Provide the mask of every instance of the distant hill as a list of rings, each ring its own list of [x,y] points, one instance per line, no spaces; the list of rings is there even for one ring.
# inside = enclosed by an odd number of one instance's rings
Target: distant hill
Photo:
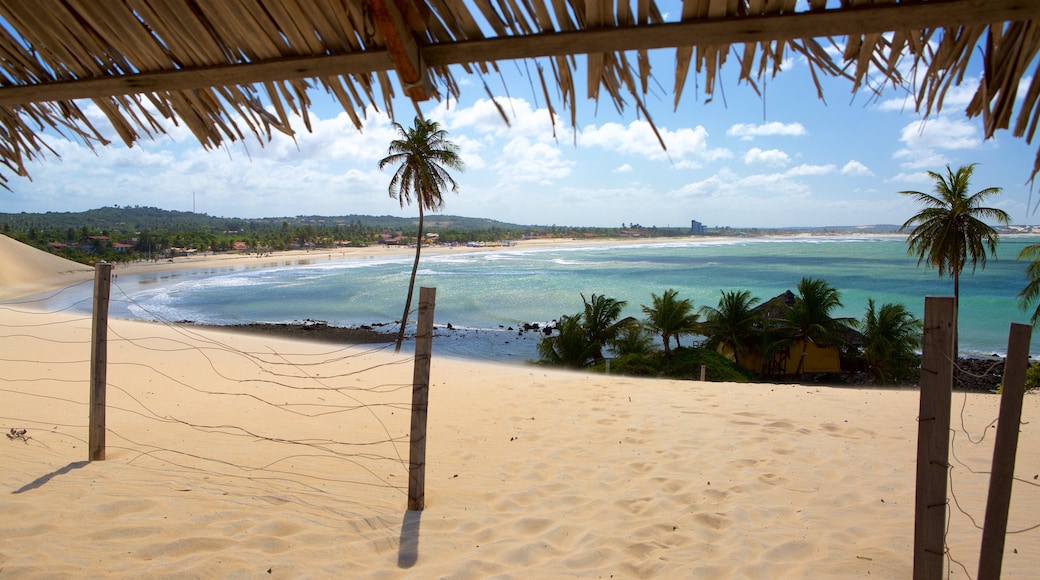
[[[291,227],[307,225],[324,226],[346,225],[360,223],[367,228],[397,230],[416,228],[419,219],[390,216],[369,216],[365,215],[273,217],[252,219],[219,217],[190,212],[164,210],[152,207],[106,207],[79,212],[13,213],[0,213],[0,223],[18,231],[26,231],[31,227],[48,230],[78,229],[84,227],[96,230],[142,231],[187,230],[214,233],[234,231],[266,230],[286,223]],[[462,230],[480,230],[497,229],[515,230],[530,227],[487,219],[433,214],[426,216],[425,227]]]
[[[414,230],[418,223],[418,217],[377,216],[352,214],[337,216],[306,215],[257,218],[220,217],[199,213],[166,210],[153,207],[105,207],[80,212],[0,213],[0,229],[27,232],[31,228],[50,231],[87,228],[97,230],[130,232],[153,231],[190,231],[214,234],[233,232],[245,233],[271,231],[287,223],[290,228],[310,225],[324,227],[359,225],[367,229],[401,231]],[[425,230],[487,231],[491,230],[539,232],[596,232],[600,235],[623,235],[619,227],[575,227],[562,224],[550,226],[517,224],[482,218],[432,214],[425,217]],[[898,234],[899,225],[892,224],[810,227],[761,228],[733,227],[708,228],[709,235],[771,235],[800,234],[823,235],[860,234]],[[679,227],[665,228],[630,226],[628,231],[637,231],[646,236],[664,236],[687,235],[690,230]],[[1039,234],[1040,226],[1019,225],[998,229],[1001,233],[1018,234]]]

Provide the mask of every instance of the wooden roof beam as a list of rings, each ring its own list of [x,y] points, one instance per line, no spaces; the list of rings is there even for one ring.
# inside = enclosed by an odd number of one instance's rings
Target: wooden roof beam
[[[425,46],[421,52],[422,61],[432,67],[548,56],[704,45],[711,45],[861,34],[1011,21],[1040,20],[1040,0],[931,0],[912,4],[877,5],[775,16],[729,18],[626,28],[614,28],[510,37]],[[389,50],[369,50],[359,53],[282,58],[251,63],[223,65],[113,77],[6,87],[0,88],[0,106],[91,98],[104,98],[118,95],[198,89],[207,87],[241,85],[304,78],[322,78],[389,70],[396,64]]]
[[[384,38],[386,47],[405,93],[414,101],[422,101],[430,99],[436,93],[422,60],[422,53],[410,28],[393,0],[365,0],[369,13],[374,23]]]

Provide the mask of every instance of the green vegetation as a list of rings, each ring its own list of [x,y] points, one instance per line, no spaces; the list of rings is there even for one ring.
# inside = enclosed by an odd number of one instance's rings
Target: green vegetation
[[[700,311],[705,320],[702,327],[703,334],[708,337],[706,347],[719,351],[727,350],[733,353],[735,363],[740,364],[740,360],[749,353],[756,336],[762,332],[755,328],[761,325],[759,314],[754,309],[755,305],[760,302],[759,298],[751,296],[750,291],[723,291],[717,307],[703,306]]]
[[[840,334],[842,329],[850,325],[850,318],[832,318],[833,309],[842,307],[839,292],[824,280],[805,277],[798,283],[798,293],[786,316],[781,319],[781,328],[786,330],[786,335],[797,342],[801,341],[801,351],[795,374],[801,375],[804,368],[809,342],[825,348],[843,340]]]
[[[859,324],[862,334],[862,357],[868,374],[881,384],[889,384],[894,383],[911,374],[915,366],[919,365],[919,358],[916,354],[921,339],[922,323],[902,305],[889,303],[876,307],[873,299],[868,299],[868,305],[863,319]]]
[[[1024,392],[1027,393],[1034,390],[1040,389],[1040,363],[1032,363],[1027,368],[1025,378]],[[1002,394],[1003,383],[1001,382],[997,384],[997,394]]]
[[[416,115],[413,127],[407,129],[398,123],[392,124],[400,136],[389,144],[388,156],[379,161],[380,170],[390,166],[397,166],[388,188],[390,197],[400,202],[401,208],[415,200],[419,211],[415,249],[415,256],[395,350],[399,352],[403,342],[413,294],[414,286],[424,239],[423,230],[425,211],[438,211],[444,204],[442,192],[449,187],[457,193],[458,185],[447,170],[463,171],[463,163],[457,152],[457,146],[447,138],[447,132],[441,128],[437,122],[424,120]]]
[[[870,299],[863,321],[831,315],[841,305],[839,292],[825,281],[806,277],[798,284],[798,295],[788,292],[762,304],[747,291],[722,291],[717,308],[705,306],[699,310],[706,320],[698,323],[691,300],[681,299],[673,288],[660,295],[651,293],[651,305],[641,305],[646,319],[619,318],[626,303],[595,294],[585,301],[585,312],[559,318],[555,334],[543,337],[539,344],[540,363],[636,376],[699,379],[702,364],[706,369],[706,380],[743,382],[756,378],[783,378],[802,375],[810,341],[820,349],[831,349],[831,361],[841,361],[841,372],[864,371],[859,375],[879,384],[897,383],[913,375],[919,360],[915,352],[920,343],[921,323],[900,304],[877,305]],[[698,346],[670,348],[671,338],[683,334],[703,335],[704,341]],[[786,364],[776,365],[777,356],[799,356],[799,363],[793,373],[786,372]],[[652,335],[661,336],[662,350],[654,350]],[[602,352],[609,345],[614,356],[608,360]]]
[[[587,300],[583,294],[584,311],[578,314],[561,316],[557,321],[557,334],[545,337],[539,342],[538,349],[542,361],[550,364],[575,368],[589,367],[604,361],[603,349],[609,345],[616,344],[624,336],[634,343],[642,342],[628,334],[636,321],[631,318],[618,319],[627,302],[617,300],[600,295],[592,294]]]
[[[990,187],[969,195],[970,181],[976,164],[969,164],[954,171],[947,165],[945,175],[929,171],[934,183],[934,195],[915,191],[902,191],[901,194],[912,196],[925,207],[901,226],[900,232],[914,226],[907,238],[909,254],[919,256],[918,264],[924,263],[937,269],[940,277],[948,274],[953,280],[955,305],[959,308],[959,284],[961,272],[970,261],[973,273],[977,266],[986,267],[987,251],[995,256],[999,236],[996,230],[981,220],[990,219],[1006,226],[1010,223],[1010,217],[1004,210],[980,206],[986,198],[1000,193],[1002,188]],[[954,353],[958,352],[956,317],[954,323]]]
[[[131,261],[164,258],[194,252],[241,252],[262,253],[295,249],[323,249],[378,244],[385,233],[399,234],[406,245],[418,237],[418,218],[361,215],[276,217],[253,219],[217,217],[201,214],[135,206],[131,207],[106,207],[82,212],[0,213],[0,232],[22,242],[82,263]],[[517,241],[530,237],[573,239],[588,239],[631,236],[644,237],[675,237],[689,235],[689,229],[669,228],[582,228],[548,225],[518,225],[487,219],[435,214],[425,216],[424,231],[436,231],[440,244],[491,243]],[[739,235],[740,231],[730,231],[729,235]]]
[[[1037,303],[1031,317],[1031,324],[1036,325],[1040,320],[1040,304],[1037,300],[1040,296],[1040,244],[1032,244],[1023,248],[1017,257],[1018,260],[1026,260],[1030,261],[1026,270],[1027,284],[1018,294],[1020,307],[1024,310],[1028,310],[1033,303]]]
[[[611,360],[610,374],[689,380],[699,380],[701,365],[706,367],[706,380],[711,381],[738,382],[750,382],[754,378],[752,374],[739,367],[723,355],[707,348],[699,347],[682,347],[674,350],[670,356],[660,351],[643,354],[625,354]],[[605,371],[605,364],[594,366],[592,370]]]
[[[679,340],[682,335],[696,334],[698,327],[698,315],[693,313],[693,303],[688,299],[677,299],[678,292],[673,289],[668,289],[660,296],[651,293],[652,306],[642,306],[642,310],[647,317],[644,324],[648,331],[655,333],[661,336],[665,356],[671,354],[670,342],[673,337],[677,347],[681,347]]]

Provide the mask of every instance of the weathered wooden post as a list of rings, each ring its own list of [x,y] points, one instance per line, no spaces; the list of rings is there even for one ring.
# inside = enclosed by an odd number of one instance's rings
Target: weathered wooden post
[[[430,369],[432,354],[432,341],[436,288],[420,288],[414,364],[410,437],[408,510],[424,510],[426,451],[427,423]]]
[[[88,440],[88,459],[92,461],[105,459],[107,369],[107,351],[108,317],[112,264],[103,262],[95,266],[95,277],[92,328],[91,337],[91,365]]]
[[[1029,347],[1032,329],[1030,325],[1011,323],[1008,349],[1005,365],[999,413],[982,539],[978,577],[979,580],[999,580],[1001,573],[1006,531],[1024,396],[1026,371],[1028,367]]]
[[[954,361],[955,301],[953,297],[926,297],[922,343],[918,450],[917,457],[913,579],[918,580],[941,580],[944,567],[945,545],[944,539],[947,509],[949,438]]]

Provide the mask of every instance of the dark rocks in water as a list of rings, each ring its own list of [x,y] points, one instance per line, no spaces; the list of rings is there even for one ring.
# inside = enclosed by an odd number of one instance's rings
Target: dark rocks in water
[[[321,321],[305,321],[301,323],[256,323],[214,326],[219,329],[256,334],[264,334],[287,338],[302,338],[315,341],[344,344],[369,344],[390,343],[396,341],[396,333],[385,333],[375,330],[370,327],[341,327],[331,326]],[[374,326],[384,326],[378,324]]]
[[[449,330],[454,330],[454,328],[452,324],[451,323],[447,323],[446,328]]]

